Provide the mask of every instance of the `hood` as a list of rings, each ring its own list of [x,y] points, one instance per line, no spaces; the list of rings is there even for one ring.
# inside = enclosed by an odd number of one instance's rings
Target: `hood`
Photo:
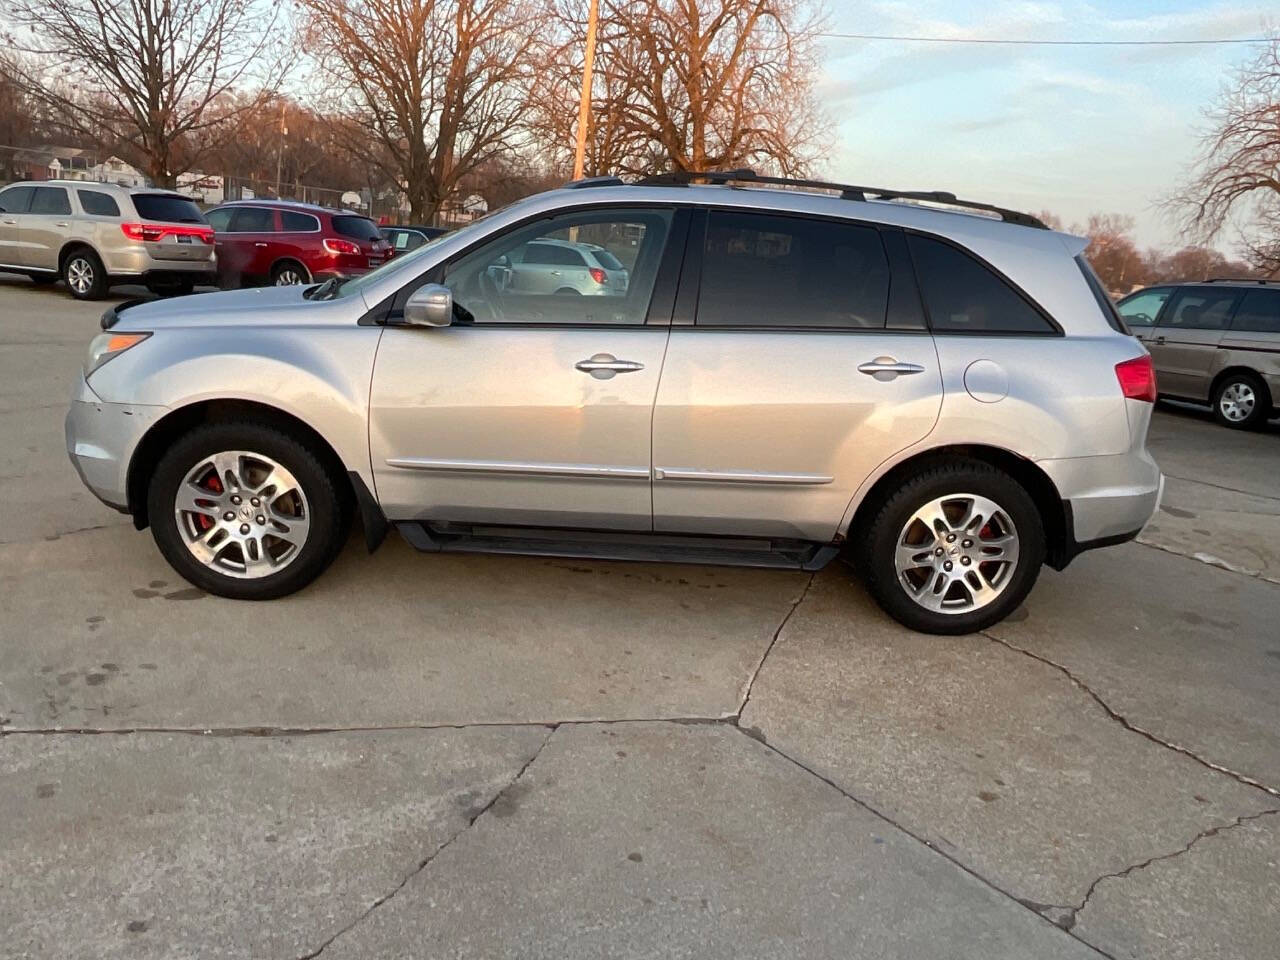
[[[302,319],[299,311],[308,310],[308,321],[315,318],[310,313],[321,314],[328,311],[314,309],[322,304],[304,298],[309,285],[265,287],[197,294],[163,299],[138,299],[123,302],[108,309],[102,316],[102,329],[149,329],[158,326],[192,326],[234,321],[259,323],[298,322]],[[327,305],[341,301],[326,301]]]

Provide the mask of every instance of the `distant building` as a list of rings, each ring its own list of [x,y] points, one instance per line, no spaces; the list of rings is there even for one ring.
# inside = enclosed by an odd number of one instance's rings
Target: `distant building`
[[[149,182],[146,176],[135,167],[115,156],[111,156],[101,163],[89,168],[89,176],[84,178],[101,182],[106,182],[129,188],[137,188],[149,186]]]
[[[225,185],[224,178],[220,175],[213,175],[193,171],[177,175],[177,191],[203,204],[210,205],[221,203],[225,196]]]

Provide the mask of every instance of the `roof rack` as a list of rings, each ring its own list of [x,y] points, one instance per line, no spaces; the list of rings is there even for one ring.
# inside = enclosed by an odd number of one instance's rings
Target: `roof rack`
[[[563,189],[578,189],[608,186],[624,186],[625,182],[620,177],[612,175],[590,177],[571,181],[563,185]]]
[[[1239,283],[1265,285],[1278,282],[1272,280],[1250,277],[1216,277],[1207,279],[1201,282],[1208,283]]]
[[[1045,223],[1031,215],[985,203],[958,199],[953,193],[941,191],[905,191],[885,188],[851,185],[819,180],[778,177],[760,175],[749,168],[699,172],[677,171],[649,176],[639,180],[637,186],[685,186],[698,182],[717,184],[748,183],[793,187],[802,187],[838,191],[842,199],[855,201],[880,200],[907,200],[981,211],[997,215],[1004,222],[1041,229],[1049,229]],[[615,177],[577,181],[569,186],[619,185],[622,181]],[[594,182],[601,180],[615,181],[607,184]]]

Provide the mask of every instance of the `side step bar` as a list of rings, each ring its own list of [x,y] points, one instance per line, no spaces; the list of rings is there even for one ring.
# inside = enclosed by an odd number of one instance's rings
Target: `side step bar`
[[[839,546],[805,541],[707,537],[652,534],[604,533],[570,530],[452,525],[432,527],[420,522],[399,522],[395,525],[404,539],[419,551],[442,553],[484,553],[645,562],[686,563],[818,571],[838,555]]]

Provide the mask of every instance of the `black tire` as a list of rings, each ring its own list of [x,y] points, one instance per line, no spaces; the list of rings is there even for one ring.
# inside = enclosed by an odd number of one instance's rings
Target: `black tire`
[[[40,272],[27,274],[34,285],[41,286],[46,286],[54,283],[59,279],[57,274]]]
[[[565,296],[566,295],[581,296],[581,292],[575,288],[569,287],[564,287],[555,291],[555,295]]]
[[[290,285],[305,284],[310,282],[310,273],[301,263],[291,260],[282,260],[273,266],[270,275],[271,285]],[[287,273],[292,273],[299,278],[296,284],[292,283],[282,284],[282,277]]]
[[[60,274],[72,296],[81,300],[97,300],[105,296],[109,285],[105,269],[99,257],[90,248],[78,247],[69,251],[63,258]],[[85,277],[85,282],[81,283],[81,277]]]
[[[205,591],[228,598],[246,600],[267,600],[289,595],[306,586],[328,567],[346,541],[352,511],[342,476],[326,465],[328,458],[320,450],[272,426],[252,421],[231,421],[200,425],[175,443],[159,461],[148,488],[148,513],[154,540],[170,565],[186,580]],[[179,486],[201,459],[230,449],[249,451],[268,457],[291,472],[306,495],[310,516],[308,534],[296,556],[278,572],[254,579],[244,579],[223,573],[199,562],[186,545],[173,507]]]
[[[950,635],[976,632],[996,624],[1020,605],[1036,582],[1046,551],[1042,518],[1032,498],[1018,482],[1002,471],[982,461],[956,456],[937,461],[889,493],[878,503],[853,548],[862,554],[854,559],[872,595],[887,613],[907,627],[924,633]],[[894,560],[899,538],[914,513],[935,499],[966,493],[993,500],[1011,519],[1018,538],[1018,557],[1000,593],[986,605],[963,612],[943,612],[930,610],[913,600],[898,575]]]
[[[1272,411],[1273,400],[1266,384],[1260,377],[1247,371],[1227,373],[1215,386],[1212,398],[1213,414],[1219,424],[1234,429],[1259,429],[1265,424]],[[1230,388],[1247,391],[1247,395],[1253,397],[1253,406],[1242,416],[1238,416],[1242,406],[1237,402],[1228,404],[1225,399]],[[1234,419],[1223,407],[1230,407],[1238,418]]]

